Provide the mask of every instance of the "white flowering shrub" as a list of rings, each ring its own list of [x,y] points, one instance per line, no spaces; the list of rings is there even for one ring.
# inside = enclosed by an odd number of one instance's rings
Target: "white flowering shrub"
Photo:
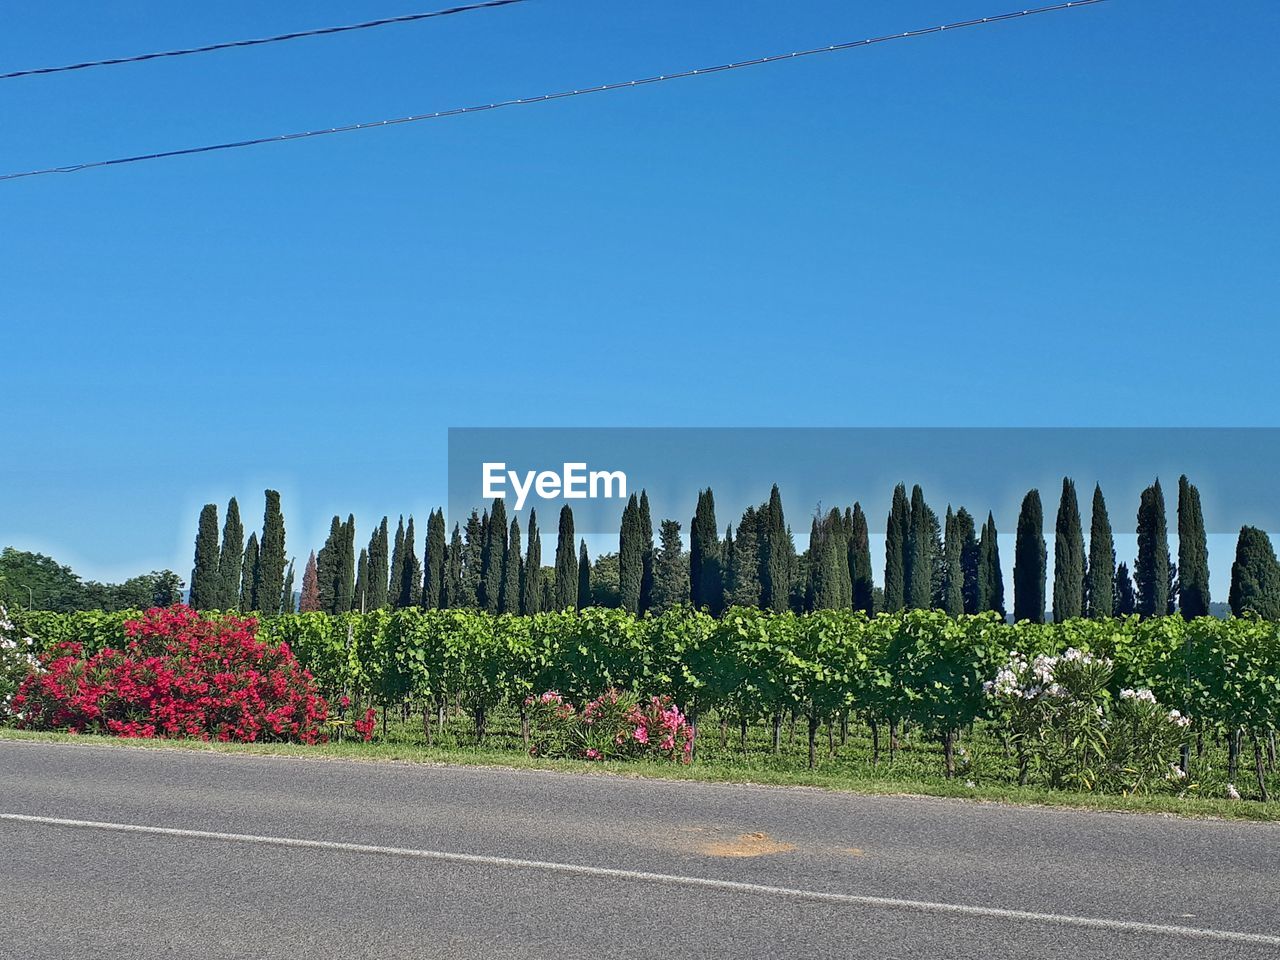
[[[1190,719],[1160,705],[1149,689],[1125,689],[1114,699],[1108,691],[1114,675],[1114,661],[1070,647],[1061,656],[1039,655],[1030,660],[1016,652],[984,687],[998,714],[1005,720],[1019,769],[1019,783],[1026,784],[1033,773],[1053,787],[1090,791],[1143,792],[1171,783],[1183,788],[1184,773],[1173,761],[1186,737]]]
[[[35,641],[13,623],[5,607],[0,604],[0,723],[10,719],[13,697],[22,681],[37,663]]]

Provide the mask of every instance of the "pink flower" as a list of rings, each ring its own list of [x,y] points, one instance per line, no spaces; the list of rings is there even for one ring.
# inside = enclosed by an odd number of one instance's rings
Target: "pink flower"
[[[589,748],[586,752],[586,758],[589,760],[597,760],[601,759],[601,755],[599,751],[593,748]]]
[[[636,726],[634,733],[634,737],[636,741],[642,744],[647,744],[649,740],[648,730],[643,726]]]

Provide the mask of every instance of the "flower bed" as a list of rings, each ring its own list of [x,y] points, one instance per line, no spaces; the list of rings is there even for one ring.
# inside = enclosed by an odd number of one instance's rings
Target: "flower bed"
[[[648,759],[687,763],[692,759],[693,729],[685,716],[668,696],[654,696],[643,702],[630,693],[612,689],[587,703],[580,712],[554,690],[527,698],[525,706],[529,722],[531,756],[574,757],[594,761],[628,759]]]

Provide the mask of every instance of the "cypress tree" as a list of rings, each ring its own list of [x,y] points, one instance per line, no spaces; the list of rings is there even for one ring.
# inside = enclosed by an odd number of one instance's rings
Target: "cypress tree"
[[[1271,539],[1266,532],[1256,527],[1244,526],[1239,534],[1235,559],[1232,566],[1229,602],[1233,614],[1238,617],[1250,615],[1273,621],[1280,619],[1280,569]]]
[[[567,505],[562,506],[559,519],[554,580],[554,609],[560,611],[577,608],[579,600],[578,591],[578,581],[579,575],[572,509]]]
[[[342,541],[343,527],[339,517],[335,515],[332,519],[329,534],[317,557],[318,593],[319,609],[330,614],[337,612],[335,591],[338,579]]]
[[[281,606],[281,612],[287,614],[295,613],[294,600],[294,584],[295,580],[294,561],[290,559],[286,574],[282,593]]]
[[[1053,615],[1055,623],[1083,616],[1085,607],[1085,552],[1082,525],[1074,482],[1069,478],[1064,478],[1055,527],[1055,568],[1053,594]]]
[[[366,609],[370,610],[385,609],[390,603],[390,587],[389,532],[388,519],[385,515],[372,535],[368,549],[367,592]]]
[[[478,512],[473,509],[465,527],[464,542],[462,553],[462,589],[458,606],[470,609],[479,607],[482,573],[482,559],[484,547],[484,522]]]
[[[849,558],[852,598],[852,607],[857,610],[861,610],[870,615],[874,614],[874,587],[867,517],[860,504],[855,501],[850,520]]]
[[[445,589],[447,538],[445,522],[442,508],[431,512],[428,522],[428,530],[425,551],[424,576],[421,604],[424,609],[437,609],[445,607]]]
[[[689,570],[683,550],[681,535],[681,526],[678,521],[667,519],[660,523],[660,545],[654,557],[654,581],[652,610],[661,612],[678,607],[689,601]]]
[[[313,612],[321,609],[320,602],[318,563],[315,551],[311,551],[304,571],[301,594],[299,599],[298,612]]]
[[[541,607],[543,611],[554,611],[556,602],[555,568],[543,568],[541,579],[542,590]]]
[[[1183,618],[1190,619],[1209,615],[1210,600],[1207,540],[1198,489],[1190,483],[1186,475],[1181,475],[1179,483],[1178,520],[1179,543],[1178,576],[1179,586],[1178,605]]]
[[[222,541],[218,563],[220,586],[217,604],[218,609],[230,611],[237,609],[239,603],[244,541],[244,530],[240,515],[236,498],[232,497],[229,501],[222,536]]]
[[[512,517],[505,555],[502,583],[499,599],[499,613],[519,614],[520,610],[520,593],[522,558],[521,553],[521,533],[517,517]]]
[[[951,616],[958,616],[964,613],[964,574],[962,562],[962,543],[960,529],[956,516],[948,504],[945,518],[944,571],[941,608]]]
[[[884,591],[884,609],[888,612],[895,612],[903,609],[907,601],[906,573],[907,565],[907,546],[911,525],[910,510],[904,484],[900,483],[895,487],[886,530],[886,561]]]
[[[220,599],[221,585],[219,569],[218,524],[216,504],[205,504],[200,513],[194,553],[194,564],[190,582],[189,606],[197,610],[215,609]]]
[[[253,612],[259,610],[257,591],[260,580],[259,545],[256,532],[250,534],[242,560],[240,599],[239,609],[243,612]]]
[[[1169,591],[1171,572],[1163,494],[1158,480],[1143,491],[1138,512],[1137,534],[1138,538],[1138,555],[1135,562],[1134,575],[1137,594],[1137,612],[1144,616],[1159,616],[1168,612]]]
[[[649,610],[653,603],[655,549],[654,532],[649,501],[646,490],[642,489],[639,504],[639,536],[642,553],[642,574],[639,610],[643,613]]]
[[[265,614],[275,614],[280,612],[279,602],[283,594],[283,585],[286,560],[284,522],[280,506],[280,496],[277,491],[268,489],[265,493],[265,506],[262,538],[260,542],[259,564],[261,569],[258,596],[261,611]]]
[[[727,528],[722,547],[725,606],[762,607],[762,589],[760,574],[762,568],[761,545],[763,518],[755,507],[748,507],[739,522],[735,537]]]
[[[335,613],[347,612],[354,608],[355,598],[355,589],[354,585],[356,569],[355,537],[356,533],[354,516],[350,513],[347,521],[342,526],[340,536],[340,549],[338,555],[338,563],[335,570],[335,580],[334,595]]]
[[[536,510],[530,510],[527,551],[521,574],[520,599],[520,613],[527,615],[532,615],[542,611],[542,575],[540,535],[537,524]]]
[[[481,560],[482,567],[480,601],[481,608],[491,613],[495,613],[499,610],[504,569],[506,561],[508,528],[504,499],[495,498],[489,517]]]
[[[619,596],[621,609],[635,615],[639,614],[643,575],[643,551],[640,539],[640,524],[638,498],[633,492],[622,514],[619,539]]]
[[[1099,485],[1095,485],[1095,491],[1093,496],[1087,586],[1088,615],[1095,619],[1103,619],[1111,617],[1115,611],[1116,562],[1113,535],[1105,500]]]
[[[932,526],[930,520],[931,512],[924,500],[922,489],[917,483],[912,489],[904,569],[905,591],[905,604],[908,609],[928,609],[932,607],[933,593],[932,587],[934,543]]]
[[[1047,565],[1047,549],[1043,534],[1043,508],[1038,490],[1033,489],[1025,497],[1021,507],[1016,533],[1014,575],[1014,621],[1030,620],[1035,623],[1044,623]]]
[[[848,570],[848,548],[839,512],[833,510],[824,518],[815,517],[812,523],[808,556],[808,583],[806,591],[806,605],[810,610],[829,609],[848,609],[851,604],[851,591]]]
[[[389,573],[389,586],[388,599],[392,607],[399,607],[404,578],[405,564],[405,537],[404,516],[400,515],[390,560]]]
[[[578,571],[577,608],[580,610],[594,603],[593,599],[591,565],[590,558],[584,538],[581,543],[577,567]]]
[[[459,525],[455,523],[446,557],[446,569],[444,585],[444,598],[442,604],[443,608],[452,609],[467,607],[464,601],[463,560],[465,550]]]
[[[356,610],[362,613],[372,608],[370,604],[369,592],[370,564],[368,550],[362,547],[358,560],[353,604]]]
[[[1003,574],[999,553],[998,534],[993,515],[989,512],[988,519],[983,528],[979,545],[979,569],[978,576],[981,611],[995,611],[1003,621],[1007,618]]]
[[[1116,569],[1113,591],[1113,601],[1114,615],[1123,617],[1135,614],[1137,603],[1133,582],[1127,563],[1121,562]]]
[[[691,601],[695,609],[706,609],[714,615],[718,615],[724,606],[723,577],[721,566],[721,550],[716,522],[713,492],[709,488],[699,492],[697,505],[690,529],[690,585]]]
[[[422,566],[416,554],[416,538],[414,526],[414,518],[410,516],[405,530],[402,579],[399,588],[399,606],[403,608],[420,606],[423,577]]]
[[[974,518],[965,507],[960,507],[956,514],[957,537],[960,545],[961,585],[963,611],[968,614],[975,614],[982,610],[980,583],[980,550],[977,538]]]
[[[761,608],[780,612],[789,609],[791,604],[791,590],[796,561],[794,542],[785,522],[779,489],[775,483],[772,487],[768,503],[761,511],[760,536],[759,540],[761,577]]]

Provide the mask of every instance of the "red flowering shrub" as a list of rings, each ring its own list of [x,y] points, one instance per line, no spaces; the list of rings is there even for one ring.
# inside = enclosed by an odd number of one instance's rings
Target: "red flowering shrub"
[[[206,617],[184,605],[154,609],[125,624],[126,643],[123,650],[108,648],[86,658],[78,644],[60,644],[45,653],[12,700],[20,727],[146,738],[161,737],[245,742],[266,741],[322,742],[328,709],[309,672],[301,668],[287,644],[272,645],[257,640],[255,618]]]

